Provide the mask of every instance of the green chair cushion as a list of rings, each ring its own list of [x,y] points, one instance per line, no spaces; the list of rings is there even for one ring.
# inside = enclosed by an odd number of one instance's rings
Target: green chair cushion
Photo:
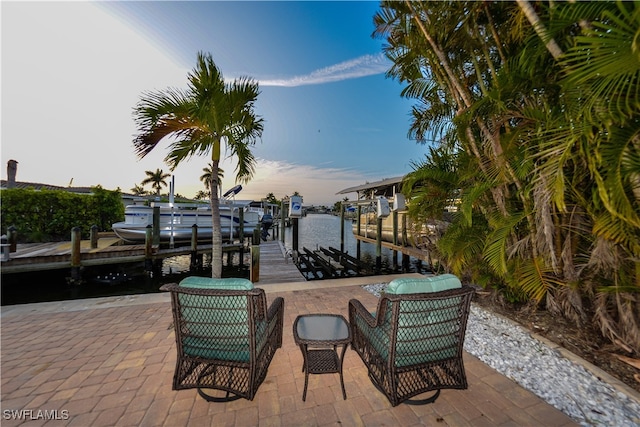
[[[183,340],[183,349],[186,354],[192,357],[201,357],[207,359],[222,360],[227,361],[250,362],[250,355],[248,339],[242,340],[237,339],[232,342],[222,342],[218,339],[214,338],[192,337],[188,336]]]
[[[457,307],[459,300],[456,298],[448,300],[412,300],[400,301],[398,321],[398,331],[396,339],[396,355],[395,366],[401,367],[454,357],[456,353],[456,345],[458,338],[458,312]],[[384,291],[389,294],[403,294],[432,293],[461,287],[461,282],[455,275],[449,274],[422,278],[405,278],[393,280]],[[390,351],[391,311],[391,303],[387,301],[388,305],[385,318],[380,326],[376,328],[362,328],[373,346],[383,359],[387,361]]]
[[[231,360],[244,362],[249,360],[249,338],[247,300],[247,296],[243,295],[230,296],[226,295],[205,296],[199,295],[179,294],[186,336],[183,341],[183,349],[186,354],[210,359]],[[235,278],[214,279],[194,276],[183,279],[179,285],[186,288],[232,290],[253,290],[253,283],[247,279]]]
[[[178,285],[188,288],[211,289],[238,290],[249,290],[253,289],[253,283],[249,280],[241,278],[228,278],[216,279],[204,277],[191,276],[184,279]]]
[[[441,275],[421,278],[401,278],[391,281],[385,290],[386,293],[391,294],[404,294],[427,293],[436,292],[458,288],[462,286],[460,281],[454,274],[445,274]]]

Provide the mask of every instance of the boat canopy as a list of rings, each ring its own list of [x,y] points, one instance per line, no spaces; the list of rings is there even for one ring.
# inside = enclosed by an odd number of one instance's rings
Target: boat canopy
[[[376,196],[380,196],[393,197],[394,194],[400,192],[400,186],[403,180],[404,176],[398,176],[400,177],[388,178],[382,180],[361,185],[347,188],[340,191],[335,194],[346,194],[354,192],[358,192],[358,199],[366,198],[367,199],[372,199]]]

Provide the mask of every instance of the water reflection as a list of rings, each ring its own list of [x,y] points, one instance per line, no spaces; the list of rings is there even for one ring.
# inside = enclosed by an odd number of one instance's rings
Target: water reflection
[[[315,250],[319,247],[333,247],[339,250],[341,249],[341,235],[340,218],[336,216],[323,214],[311,214],[298,220],[299,233],[299,239],[298,246],[301,252],[305,246],[308,250]],[[344,220],[344,248],[345,252],[352,256],[356,257],[357,245],[357,241],[352,232],[352,220]],[[376,252],[375,245],[363,242],[361,244],[361,260],[366,263],[370,263],[375,264]],[[381,255],[383,267],[392,264],[393,251],[383,247],[381,251]],[[292,236],[292,228],[288,227],[285,231],[285,246],[291,249],[293,245]]]

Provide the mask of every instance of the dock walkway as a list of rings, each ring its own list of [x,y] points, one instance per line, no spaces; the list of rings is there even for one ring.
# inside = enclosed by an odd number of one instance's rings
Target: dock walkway
[[[279,283],[298,282],[306,280],[296,266],[280,241],[269,240],[260,244],[260,269],[258,285],[265,284]]]

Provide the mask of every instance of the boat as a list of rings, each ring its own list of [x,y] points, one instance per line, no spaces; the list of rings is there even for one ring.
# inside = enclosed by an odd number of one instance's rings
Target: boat
[[[165,203],[153,202],[149,205],[130,205],[125,207],[125,221],[112,224],[112,229],[119,238],[127,242],[133,243],[145,241],[147,226],[153,226],[154,208],[159,207],[159,218],[160,242],[166,242],[191,241],[193,224],[198,226],[197,233],[198,241],[211,241],[212,235],[212,220],[210,206],[204,204],[186,203]],[[253,211],[248,208],[251,201],[221,201],[220,206],[221,238],[231,240],[239,235],[240,225],[240,210],[244,216],[242,225],[244,235],[250,235],[255,228],[259,226],[260,216],[258,212]]]
[[[172,176],[169,192],[169,202],[154,202],[142,205],[133,204],[125,207],[125,221],[112,224],[112,229],[119,238],[130,243],[145,242],[147,226],[153,227],[154,217],[154,212],[158,207],[159,215],[159,232],[160,242],[167,242],[171,243],[191,241],[193,232],[193,226],[197,224],[197,240],[210,242],[213,234],[213,224],[210,205],[201,203],[174,203],[174,194],[175,182]],[[219,202],[221,235],[223,240],[231,241],[238,236],[241,229],[245,235],[251,235],[260,224],[261,214],[250,207],[252,200],[244,200],[236,201],[235,197],[242,189],[242,185],[236,185],[223,194]],[[242,225],[240,221],[241,213],[243,218]]]

